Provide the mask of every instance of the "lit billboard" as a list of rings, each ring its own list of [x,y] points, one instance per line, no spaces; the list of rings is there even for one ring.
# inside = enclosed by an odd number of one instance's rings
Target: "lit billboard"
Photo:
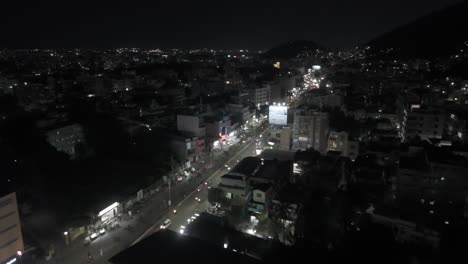
[[[287,125],[287,115],[288,107],[284,105],[270,105],[269,108],[269,123],[272,125]]]

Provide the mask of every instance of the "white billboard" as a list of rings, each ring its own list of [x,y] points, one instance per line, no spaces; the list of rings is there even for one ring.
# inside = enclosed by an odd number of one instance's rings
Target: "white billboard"
[[[270,105],[269,108],[269,123],[272,125],[287,125],[287,115],[288,107],[284,105]]]

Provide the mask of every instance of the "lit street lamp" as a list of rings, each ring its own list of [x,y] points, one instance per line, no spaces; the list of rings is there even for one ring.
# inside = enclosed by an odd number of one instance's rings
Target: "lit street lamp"
[[[64,233],[66,245],[70,244],[69,243],[69,240],[68,233],[66,230]]]

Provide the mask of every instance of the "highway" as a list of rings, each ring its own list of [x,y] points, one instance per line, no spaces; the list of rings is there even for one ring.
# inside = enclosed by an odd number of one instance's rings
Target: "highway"
[[[154,232],[158,231],[162,222],[166,219],[171,219],[172,223],[169,228],[170,229],[178,232],[181,225],[187,225],[187,220],[198,210],[200,213],[208,207],[208,186],[215,186],[219,183],[220,177],[227,173],[227,168],[223,166],[213,173],[207,179],[202,181],[203,178],[197,178],[192,181],[183,182],[176,185],[171,189],[171,193],[172,201],[179,201],[171,207],[171,211],[167,207],[167,200],[169,196],[167,188],[163,188],[149,199],[141,209],[140,213],[136,214],[130,219],[122,220],[118,229],[108,232],[92,241],[90,245],[84,246],[82,242],[78,241],[72,243],[66,246],[62,241],[63,245],[56,246],[56,257],[49,261],[41,259],[37,259],[31,262],[35,264],[48,263],[83,264],[89,263],[100,264],[109,264],[108,259],[124,249],[146,237]],[[255,156],[255,140],[252,140],[236,153],[226,164],[232,169],[237,163],[237,161],[249,156]],[[258,135],[257,139],[266,139],[268,128]],[[92,261],[88,263],[88,254],[92,255]],[[177,209],[177,214],[172,213],[173,208]],[[201,201],[194,200],[199,197]],[[205,186],[205,182],[210,183]]]
[[[136,243],[145,237],[159,230],[161,225],[166,219],[170,219],[172,222],[168,229],[179,232],[181,226],[186,226],[188,223],[188,219],[192,217],[196,213],[204,212],[209,206],[208,197],[208,188],[210,187],[217,186],[220,181],[220,178],[228,172],[228,168],[224,166],[215,172],[206,180],[206,185],[204,182],[193,191],[181,202],[173,207],[176,211],[175,215],[172,210],[162,217],[140,237],[133,243]],[[239,161],[248,156],[256,156],[254,140],[247,145],[227,162],[226,165],[231,169],[236,166]],[[268,128],[258,135],[258,140],[263,140],[267,138],[268,132]],[[196,198],[200,198],[199,202]]]

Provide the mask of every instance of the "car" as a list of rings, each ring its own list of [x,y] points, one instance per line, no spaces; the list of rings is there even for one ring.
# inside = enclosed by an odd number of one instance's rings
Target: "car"
[[[185,226],[181,225],[183,226],[180,226],[179,232],[180,234],[184,234],[185,230]]]
[[[101,228],[99,231],[99,233],[101,236],[105,234],[106,233],[106,229],[105,228]]]
[[[189,218],[187,219],[187,223],[189,223],[193,220],[190,218]]]
[[[160,229],[167,229],[171,224],[172,223],[170,219],[167,219],[161,224]]]
[[[89,237],[91,241],[92,241],[98,238],[99,234],[95,232],[93,232]]]
[[[201,202],[201,199],[197,197],[195,197],[195,200],[199,202]]]

